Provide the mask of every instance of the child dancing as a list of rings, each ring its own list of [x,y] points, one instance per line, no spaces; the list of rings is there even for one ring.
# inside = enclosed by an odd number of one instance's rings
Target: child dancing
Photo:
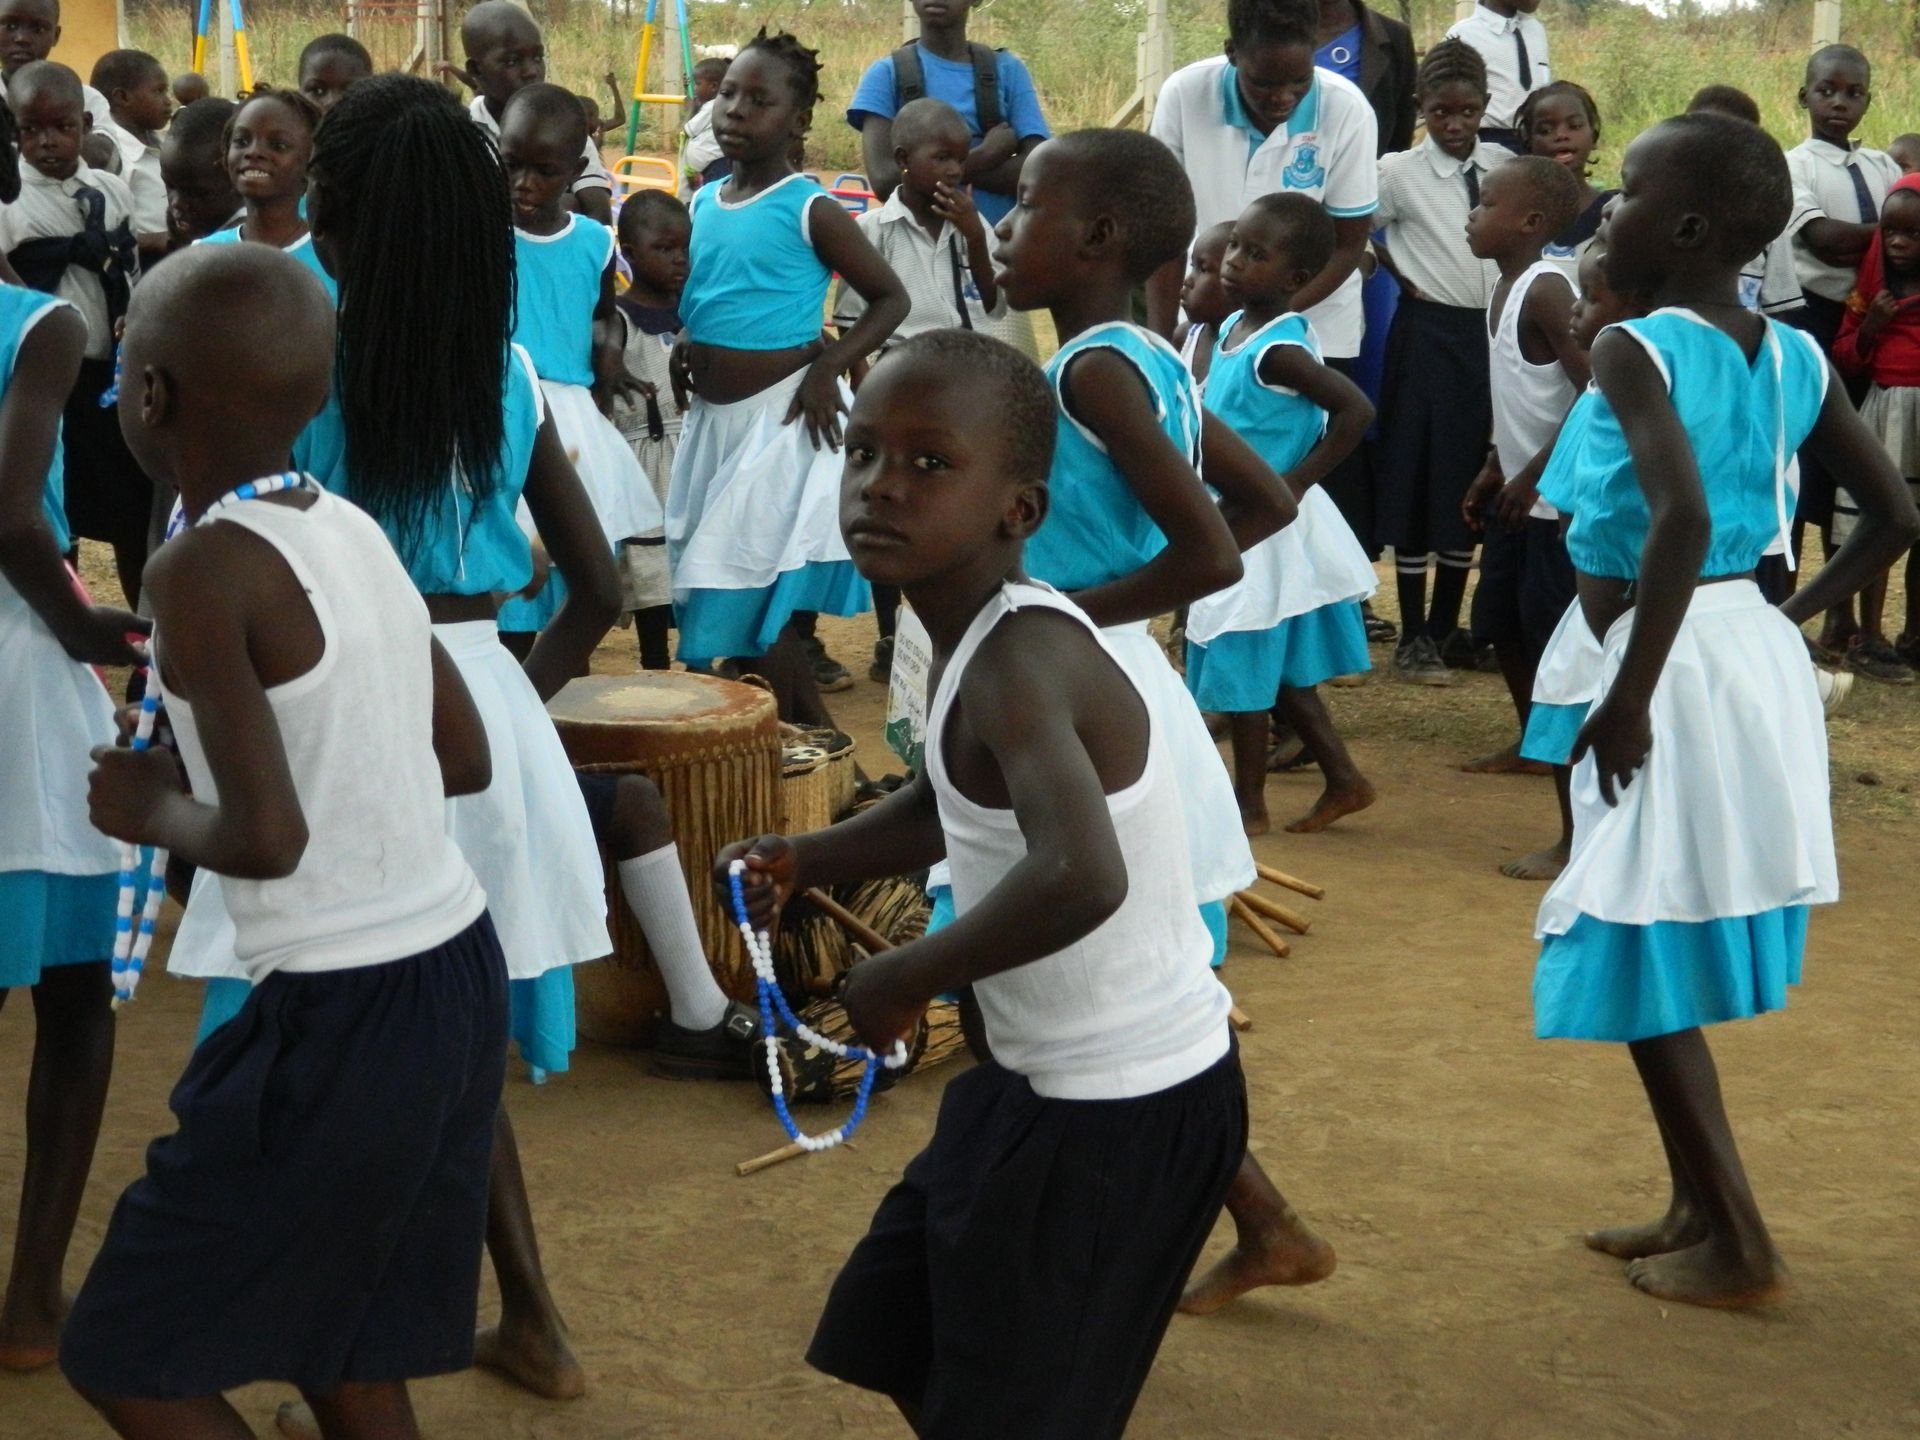
[[[841,514],[850,551],[871,580],[900,586],[935,642],[925,768],[909,785],[853,820],[809,835],[741,841],[722,852],[714,873],[724,892],[730,862],[745,861],[748,901],[762,927],[795,891],[950,861],[957,918],[942,930],[854,969],[844,997],[862,1040],[879,1047],[908,1032],[935,995],[972,984],[997,1058],[948,1084],[932,1141],[885,1197],[835,1283],[806,1358],[825,1373],[891,1397],[918,1435],[1119,1437],[1246,1143],[1245,1087],[1186,864],[1180,780],[1160,716],[1096,626],[1073,602],[1024,573],[1022,545],[1047,518],[1055,401],[1033,364],[987,336],[945,331],[919,337],[878,361],[849,416]],[[977,424],[983,401],[1002,424]]]
[[[1324,680],[1370,669],[1360,601],[1375,591],[1372,567],[1351,531],[1318,482],[1364,439],[1374,409],[1353,381],[1322,363],[1312,325],[1291,307],[1292,296],[1323,267],[1336,239],[1332,219],[1317,201],[1284,192],[1255,201],[1235,223],[1220,271],[1224,293],[1243,307],[1221,325],[1204,392],[1205,408],[1246,440],[1292,489],[1300,511],[1293,523],[1246,554],[1246,576],[1235,586],[1193,602],[1187,618],[1187,683],[1201,709],[1230,714],[1235,797],[1246,834],[1266,834],[1269,711],[1291,727],[1326,778],[1325,792],[1307,813],[1285,826],[1292,833],[1313,833],[1375,802],[1375,790],[1351,758],[1315,688]]]
[[[1588,1245],[1628,1260],[1631,1283],[1660,1298],[1703,1305],[1750,1306],[1776,1297],[1787,1279],[1741,1165],[1702,1026],[1779,1009],[1800,974],[1809,906],[1837,898],[1821,705],[1797,624],[1854,593],[1920,537],[1913,500],[1808,336],[1751,313],[1739,301],[1739,271],[1787,221],[1793,190],[1783,155],[1764,131],[1717,115],[1693,114],[1663,123],[1635,140],[1623,161],[1623,192],[1600,234],[1607,280],[1615,292],[1649,291],[1659,309],[1603,333],[1591,352],[1595,386],[1576,408],[1562,441],[1574,454],[1546,498],[1574,517],[1567,537],[1586,623],[1603,646],[1602,688],[1574,748],[1572,856],[1540,907],[1534,998],[1538,1034],[1626,1043],[1646,1089],[1667,1154],[1673,1192],[1667,1214],[1650,1224],[1591,1234]],[[1756,561],[1791,522],[1788,463],[1800,445],[1854,479],[1862,523],[1825,568],[1775,611],[1751,580]]]

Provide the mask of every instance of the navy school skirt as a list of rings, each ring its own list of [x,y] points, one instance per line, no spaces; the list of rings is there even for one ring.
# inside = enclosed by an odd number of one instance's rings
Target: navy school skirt
[[[1473,550],[1479,539],[1461,517],[1461,502],[1488,455],[1492,427],[1486,311],[1411,299],[1402,295],[1389,340],[1382,400],[1381,439],[1375,459],[1377,541],[1409,554]]]

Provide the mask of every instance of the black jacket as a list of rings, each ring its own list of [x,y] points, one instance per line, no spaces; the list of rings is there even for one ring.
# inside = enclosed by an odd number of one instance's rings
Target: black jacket
[[[1361,26],[1361,67],[1357,83],[1377,114],[1380,155],[1411,148],[1416,116],[1415,91],[1416,61],[1412,32],[1406,24],[1370,9],[1359,0],[1349,0]]]

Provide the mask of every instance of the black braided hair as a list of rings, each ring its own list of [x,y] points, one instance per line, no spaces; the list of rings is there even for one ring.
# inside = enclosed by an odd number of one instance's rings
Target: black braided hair
[[[1281,46],[1314,48],[1318,24],[1317,6],[1310,0],[1229,0],[1227,15],[1229,41],[1237,53],[1272,46]]]
[[[1465,83],[1482,96],[1488,95],[1488,86],[1486,64],[1479,52],[1463,40],[1449,38],[1442,40],[1427,51],[1416,73],[1416,94],[1424,95],[1446,84]]]
[[[818,101],[820,94],[820,76],[823,70],[818,51],[807,47],[796,36],[784,31],[771,33],[763,26],[756,35],[741,51],[742,55],[750,51],[760,51],[780,60],[788,69],[793,93],[800,108],[811,109]]]
[[[230,146],[232,131],[240,112],[255,100],[272,100],[280,103],[304,123],[309,135],[316,135],[323,114],[316,103],[302,91],[263,84],[246,93],[227,118],[220,137],[221,148],[223,152]]]
[[[419,545],[429,514],[453,476],[478,501],[498,489],[505,441],[504,390],[515,297],[512,211],[506,175],[492,142],[445,88],[414,76],[382,73],[347,90],[320,128],[310,171],[323,233],[331,240],[341,300],[334,386],[344,420],[350,498],[390,527],[404,559]]]
[[[1534,117],[1539,103],[1549,99],[1572,98],[1584,109],[1589,126],[1597,146],[1602,130],[1601,116],[1594,98],[1586,88],[1573,81],[1557,80],[1532,92],[1516,111],[1515,126],[1524,142],[1530,139]]]

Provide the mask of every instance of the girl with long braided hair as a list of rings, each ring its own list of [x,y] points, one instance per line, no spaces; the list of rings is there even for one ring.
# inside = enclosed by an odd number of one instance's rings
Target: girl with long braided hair
[[[573,965],[610,952],[600,862],[586,806],[542,702],[579,672],[619,612],[619,583],[601,527],[544,409],[530,360],[509,341],[516,292],[508,183],[492,143],[443,88],[406,75],[379,75],[351,87],[320,126],[308,175],[312,241],[341,293],[333,394],[295,446],[295,465],[372,514],[394,545],[482,714],[492,755],[492,784],[482,793],[448,801],[448,828],[484,887],[508,963],[513,1038],[524,1061],[539,1070],[565,1069],[574,1034]],[[514,1137],[503,1104],[497,1119],[486,1236],[503,1296],[500,1324],[479,1334],[475,1358],[547,1396],[580,1394],[584,1383],[541,1269]],[[568,595],[521,667],[498,642],[496,596],[524,590],[532,573],[530,546],[515,517],[523,496],[553,559],[569,576]],[[231,929],[199,878],[173,953],[199,964],[231,944]],[[286,1414],[281,1428],[300,1434],[306,1417]]]

